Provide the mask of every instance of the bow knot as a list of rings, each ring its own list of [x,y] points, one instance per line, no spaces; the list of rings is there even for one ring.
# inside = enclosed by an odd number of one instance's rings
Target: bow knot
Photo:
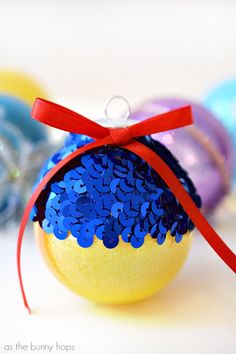
[[[109,129],[110,135],[112,139],[113,140],[115,145],[120,145],[120,146],[124,145],[130,141],[133,137],[129,128],[128,127],[125,127],[121,128],[111,128]]]

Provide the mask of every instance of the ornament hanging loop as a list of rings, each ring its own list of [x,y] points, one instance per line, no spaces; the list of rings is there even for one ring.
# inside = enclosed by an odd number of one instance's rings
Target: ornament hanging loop
[[[108,121],[112,121],[114,123],[126,122],[128,119],[131,113],[131,108],[130,104],[126,98],[120,95],[115,95],[111,97],[110,97],[106,103],[105,105],[104,112],[105,115]],[[110,115],[109,110],[110,107],[112,102],[116,101],[118,100],[123,101],[124,104],[125,102],[126,108],[126,109],[122,115],[118,118]]]

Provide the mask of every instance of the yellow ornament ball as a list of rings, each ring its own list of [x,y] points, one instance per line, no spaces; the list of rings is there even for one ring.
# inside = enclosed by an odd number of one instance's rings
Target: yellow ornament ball
[[[36,97],[42,97],[46,98],[48,96],[44,89],[40,85],[39,83],[27,75],[20,72],[8,70],[0,70],[0,94],[6,94],[17,97],[23,100],[29,104],[32,105]]]
[[[93,245],[88,248],[79,247],[75,237],[70,235],[63,241],[58,239],[52,234],[48,234],[42,229],[38,223],[35,223],[35,231],[36,239],[43,256],[51,270],[55,275],[64,285],[77,294],[88,299],[98,303],[111,304],[126,304],[142,300],[154,294],[166,286],[174,277],[178,272],[184,263],[189,252],[192,240],[192,234],[191,232],[184,235],[181,243],[176,243],[173,237],[168,232],[164,243],[160,246],[150,235],[146,235],[144,244],[139,248],[134,248],[128,243],[120,241],[117,247],[111,249],[104,247],[103,242],[95,237]]]

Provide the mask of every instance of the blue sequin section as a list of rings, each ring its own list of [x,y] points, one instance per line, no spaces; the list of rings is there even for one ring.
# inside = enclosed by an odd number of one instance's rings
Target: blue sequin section
[[[38,221],[45,232],[54,234],[58,239],[63,240],[71,233],[77,240],[79,246],[87,248],[92,245],[95,237],[102,241],[105,247],[110,248],[116,247],[121,239],[136,248],[141,247],[147,234],[154,238],[159,245],[164,244],[168,229],[177,243],[181,241],[182,237],[188,230],[192,230],[194,226],[192,222],[170,190],[156,172],[143,160],[131,152],[119,147],[104,146],[85,153],[76,158],[54,177],[52,182],[44,189],[32,212],[32,220]],[[201,207],[201,200],[186,172],[182,169],[177,161],[169,151],[162,145],[149,137],[145,137],[137,139],[161,156],[177,176],[186,190],[191,196],[197,206]],[[38,182],[54,166],[61,160],[78,148],[93,141],[85,136],[74,134],[69,134],[64,147],[52,156],[46,163],[39,176]]]

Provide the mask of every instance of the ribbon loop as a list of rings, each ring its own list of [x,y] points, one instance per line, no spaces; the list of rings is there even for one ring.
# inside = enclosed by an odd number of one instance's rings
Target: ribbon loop
[[[59,105],[49,101],[37,97],[33,106],[31,114],[33,119],[35,119],[49,126],[72,133],[82,134],[87,135],[95,139],[101,139],[109,134],[109,129],[100,125],[93,121],[71,110]]]
[[[129,127],[133,137],[137,137],[146,135],[150,135],[156,133],[162,132],[179,128],[188,126],[193,124],[193,120],[191,106],[182,107],[159,115],[154,116],[143,121],[137,123]]]

